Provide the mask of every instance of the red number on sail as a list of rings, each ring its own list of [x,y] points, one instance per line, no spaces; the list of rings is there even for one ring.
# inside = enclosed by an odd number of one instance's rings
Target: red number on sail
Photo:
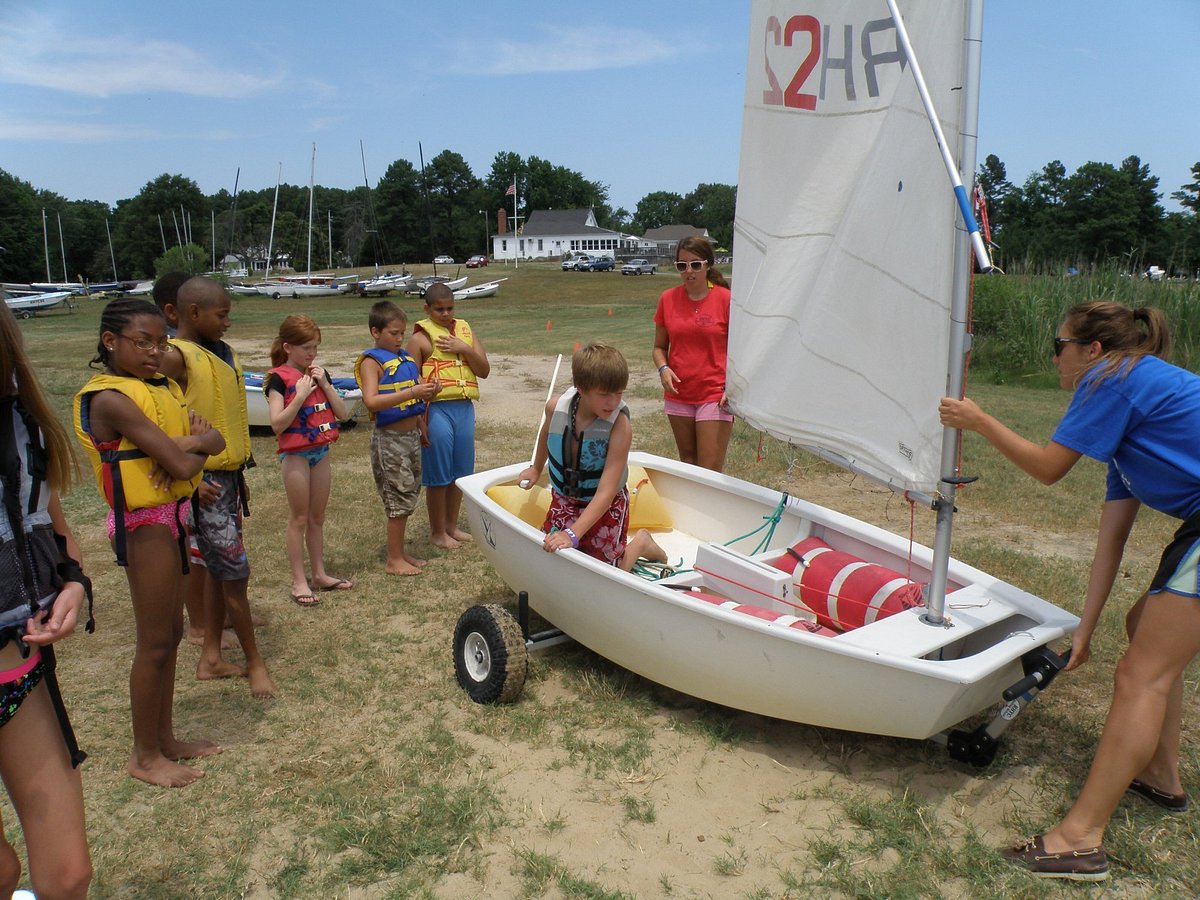
[[[774,46],[779,46],[782,38],[782,27],[777,17],[770,16],[766,25],[766,34],[764,38],[764,64],[769,88],[763,91],[763,103],[767,105],[781,105],[783,101],[783,94],[778,81],[770,65],[769,50],[772,36],[774,40]]]
[[[783,97],[783,103],[785,107],[809,110],[816,110],[816,94],[803,93],[800,89],[816,66],[820,53],[820,23],[815,17],[807,15],[792,16],[788,21],[783,38],[784,45],[791,47],[793,36],[796,32],[806,32],[810,37],[810,51],[794,74]]]

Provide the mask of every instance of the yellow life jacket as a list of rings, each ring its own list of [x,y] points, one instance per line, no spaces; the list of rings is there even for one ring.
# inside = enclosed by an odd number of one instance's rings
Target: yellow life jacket
[[[179,386],[169,378],[147,380],[104,373],[94,375],[75,396],[73,420],[76,434],[91,462],[99,489],[114,512],[117,561],[122,567],[125,563],[124,512],[186,500],[192,496],[201,481],[200,472],[190,480],[174,480],[164,488],[157,488],[151,478],[156,462],[124,436],[115,449],[100,450],[92,434],[90,419],[90,403],[94,394],[106,390],[114,390],[130,398],[145,416],[171,438],[190,435],[189,413]],[[187,571],[185,555],[182,570]]]
[[[416,323],[415,330],[425,331],[431,341],[431,355],[423,362],[421,372],[422,380],[426,382],[436,378],[442,383],[442,390],[431,402],[462,399],[478,400],[480,396],[477,378],[469,364],[460,354],[448,353],[438,349],[438,337],[455,336],[468,344],[473,344],[471,328],[465,320],[455,319],[451,330],[447,330],[430,319],[424,319]]]
[[[210,456],[204,467],[205,471],[236,471],[242,468],[251,457],[251,451],[245,389],[240,362],[235,351],[230,347],[233,361],[232,366],[198,343],[186,339],[174,338],[170,341],[182,355],[187,373],[187,387],[183,395],[187,406],[204,418],[225,438],[226,448],[221,454]]]

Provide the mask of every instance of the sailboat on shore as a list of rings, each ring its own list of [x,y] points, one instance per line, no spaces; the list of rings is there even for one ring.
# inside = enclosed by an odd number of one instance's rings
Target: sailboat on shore
[[[316,146],[313,142],[310,175],[307,256],[307,269],[304,275],[283,276],[271,281],[264,281],[256,286],[257,293],[277,299],[284,297],[298,298],[308,297],[334,296],[348,292],[351,282],[358,280],[356,275],[344,276],[313,274],[311,269],[312,255],[312,238],[314,203]]]
[[[545,485],[526,491],[514,483],[528,460],[460,479],[474,536],[502,579],[519,593],[517,620],[496,603],[466,610],[454,634],[458,682],[479,702],[514,700],[524,679],[527,651],[568,637],[645,678],[705,700],[780,719],[880,735],[945,741],[954,757],[984,766],[993,759],[1000,735],[1066,662],[1052,648],[1079,624],[1076,616],[950,556],[959,435],[938,423],[937,399],[962,385],[973,233],[969,207],[956,203],[938,152],[957,182],[974,174],[983,0],[936,3],[884,0],[811,0],[801,13],[783,0],[753,0],[739,180],[727,388],[734,411],[754,427],[885,485],[934,512],[937,530],[933,549],[789,494],[650,454],[630,454],[630,528],[650,527],[672,566],[642,575],[620,571],[573,549],[549,555],[542,550]],[[530,635],[530,607],[555,628]],[[931,126],[958,139],[954,152],[930,137]],[[996,714],[970,731],[962,723],[991,709]],[[823,54],[840,65],[822,68]]]

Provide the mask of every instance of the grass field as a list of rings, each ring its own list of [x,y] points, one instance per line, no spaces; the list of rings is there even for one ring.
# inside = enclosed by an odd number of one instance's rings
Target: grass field
[[[207,777],[180,791],[153,789],[124,774],[130,745],[127,680],[134,637],[126,584],[103,537],[103,504],[87,482],[64,502],[96,586],[98,633],[71,638],[60,650],[60,678],[83,747],[91,754],[83,773],[98,897],[570,897],[991,897],[1075,895],[1004,868],[989,848],[1041,830],[1063,813],[1083,778],[1107,706],[1112,669],[1123,647],[1121,616],[1147,582],[1172,523],[1143,513],[1087,667],[1059,681],[1012,729],[994,766],[982,772],[950,763],[938,747],[777,722],[706,704],[646,682],[575,646],[535,655],[525,693],[514,706],[490,708],[473,705],[455,684],[449,643],[457,615],[474,602],[510,602],[509,594],[474,547],[446,554],[429,547],[423,508],[408,529],[429,566],[419,579],[393,579],[382,573],[383,519],[370,477],[366,427],[349,430],[334,449],[334,497],[326,529],[328,570],[355,579],[355,589],[308,611],[291,605],[282,542],[284,500],[271,438],[256,436],[247,537],[252,566],[251,603],[270,620],[258,639],[282,695],[266,703],[252,700],[244,682],[196,682],[194,646],[181,647],[175,719],[180,735],[216,738],[226,752],[201,763]],[[967,440],[964,468],[981,480],[960,494],[955,555],[1072,610],[1081,604],[1102,489],[1103,469],[1087,462],[1051,489],[1016,474],[980,441]],[[654,301],[675,278],[564,272],[549,264],[524,264],[517,270],[495,266],[473,280],[508,275],[499,297],[458,306],[494,355],[545,361],[587,339],[608,339],[624,350],[634,367],[631,396],[656,396],[650,353]],[[1200,864],[1200,813],[1166,819],[1145,803],[1120,807],[1108,839],[1116,896],[1190,896]],[[737,424],[727,469],[740,477],[807,496],[907,535],[911,510],[900,501]],[[248,358],[263,355],[284,313],[310,312],[323,327],[322,362],[344,372],[367,340],[365,299],[235,299],[232,339]],[[100,301],[86,301],[72,314],[51,314],[21,323],[31,353],[63,417],[95,348]],[[1061,392],[980,383],[971,394],[1024,434],[1045,441],[1066,404]],[[512,462],[526,453],[537,408],[518,421],[484,421],[478,432],[478,467]],[[1196,668],[1188,672],[1184,783],[1200,796]],[[655,412],[634,419],[636,448],[673,453],[665,418]],[[2,813],[10,841],[20,842],[8,802]],[[916,536],[928,541],[927,514],[916,509]],[[420,301],[397,298],[413,318]],[[1037,339],[1043,357],[1053,326]],[[526,376],[544,393],[544,375]],[[479,411],[486,420],[488,382]]]

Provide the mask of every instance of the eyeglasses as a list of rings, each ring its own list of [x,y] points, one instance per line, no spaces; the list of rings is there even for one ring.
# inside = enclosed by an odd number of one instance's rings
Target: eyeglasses
[[[679,260],[675,262],[676,270],[682,273],[689,270],[694,271],[699,271],[708,265],[706,260]]]
[[[143,339],[137,339],[118,333],[117,337],[122,338],[130,342],[139,350],[146,352],[156,351],[160,354],[165,354],[173,351],[173,345],[165,338],[159,342],[155,342]]]
[[[1056,358],[1060,356],[1065,345],[1074,343],[1084,345],[1092,343],[1093,342],[1081,339],[1065,338],[1056,336],[1053,340],[1053,353]]]

